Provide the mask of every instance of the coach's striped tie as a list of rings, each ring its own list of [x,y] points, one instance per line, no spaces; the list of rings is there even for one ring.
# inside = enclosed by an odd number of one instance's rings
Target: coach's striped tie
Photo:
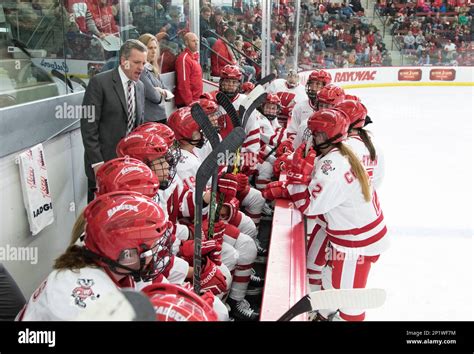
[[[132,88],[133,88],[135,84],[132,80],[128,80],[128,92],[127,103],[128,111],[127,130],[127,134],[128,134],[133,130],[135,121],[135,117],[134,113],[135,109],[135,102]]]

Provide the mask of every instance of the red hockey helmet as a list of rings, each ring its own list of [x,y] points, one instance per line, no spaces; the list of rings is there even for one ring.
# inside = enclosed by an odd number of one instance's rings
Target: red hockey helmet
[[[210,305],[195,293],[179,285],[166,283],[156,283],[141,289],[149,298],[152,303],[156,313],[156,317],[157,321],[218,321],[217,315]]]
[[[205,98],[200,98],[198,102],[199,104],[207,115],[209,115],[215,113],[218,109],[219,107],[217,103],[213,100]]]
[[[349,125],[348,129],[355,129],[362,128],[365,123],[365,119],[367,115],[367,110],[365,106],[359,101],[346,99],[341,102],[334,107],[344,112],[347,116],[349,120]]]
[[[255,87],[255,85],[251,82],[247,82],[249,81],[245,82],[244,82],[241,87],[241,92],[245,94],[246,94],[252,91]]]
[[[358,96],[349,94],[345,94],[345,99],[355,100],[356,101],[360,101],[360,98]]]
[[[275,104],[279,106],[281,105],[281,101],[279,96],[276,94],[268,93],[266,97],[265,103]]]
[[[270,120],[274,120],[277,116],[281,108],[281,102],[279,97],[277,94],[267,93],[266,99],[259,109],[259,110],[264,116]]]
[[[332,84],[328,84],[321,89],[317,94],[318,103],[327,105],[332,107],[322,107],[323,108],[331,108],[343,100],[345,96],[344,90],[340,87]]]
[[[223,92],[226,95],[232,100],[239,94],[240,90],[240,85],[242,77],[242,73],[238,66],[232,65],[227,65],[222,68],[221,73],[221,77],[219,83],[219,91]]]
[[[171,147],[175,141],[175,135],[172,129],[166,125],[162,123],[151,122],[147,122],[135,128],[133,132],[142,132],[142,131],[155,133],[156,134],[163,138],[168,147]]]
[[[318,70],[318,76],[316,80],[317,80],[324,83],[324,85],[328,85],[332,82],[332,78],[331,74],[324,70]]]
[[[156,133],[143,131],[141,132],[133,132],[119,141],[116,150],[118,156],[123,157],[128,156],[139,160],[149,165],[153,161],[166,155],[168,150],[168,146],[163,138]]]
[[[242,73],[239,67],[235,65],[226,65],[222,68],[221,73],[221,80],[224,79],[233,79],[238,80],[240,81],[242,77]]]
[[[325,148],[332,144],[340,142],[346,139],[347,137],[348,120],[345,114],[341,111],[334,109],[322,109],[316,112],[308,119],[308,128],[314,137],[316,148]],[[316,142],[321,140],[321,143]]]
[[[176,140],[183,140],[188,141],[193,140],[193,133],[196,131],[200,132],[200,128],[196,121],[193,118],[191,114],[191,107],[183,107],[178,109],[171,114],[168,119],[168,124],[170,128],[174,131]]]
[[[220,109],[219,110],[219,105],[213,100],[212,100],[205,98],[200,98],[198,102],[208,117],[210,121],[213,126],[220,129],[221,128],[220,123],[220,117],[223,115]]]
[[[84,209],[84,217],[86,222],[84,239],[86,254],[96,259],[99,264],[107,267],[115,273],[131,275],[137,280],[149,281],[159,275],[169,263],[170,256],[171,226],[165,214],[159,205],[150,199],[138,193],[132,192],[117,191],[99,196]]]
[[[96,177],[97,189],[97,195],[100,195],[116,191],[130,191],[137,192],[146,196],[152,198],[157,194],[160,184],[159,180],[155,173],[144,163],[136,159],[135,158],[118,158],[108,161],[101,166],[97,172]]]

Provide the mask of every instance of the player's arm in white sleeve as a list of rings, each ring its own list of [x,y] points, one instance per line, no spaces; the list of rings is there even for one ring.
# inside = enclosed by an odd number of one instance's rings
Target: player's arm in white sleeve
[[[345,192],[343,176],[337,176],[325,175],[321,169],[321,163],[316,165],[316,174],[313,174],[313,178],[309,186],[293,184],[289,184],[287,188],[296,206],[304,215],[313,216],[324,214],[344,202],[347,197]],[[334,173],[339,174],[336,168],[334,171],[329,171],[328,174]]]

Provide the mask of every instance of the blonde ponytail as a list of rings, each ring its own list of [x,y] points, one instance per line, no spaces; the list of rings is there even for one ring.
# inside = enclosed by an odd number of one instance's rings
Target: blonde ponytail
[[[73,246],[84,232],[85,230],[85,220],[83,211],[81,211],[81,212],[77,218],[73,226],[71,234],[71,238],[69,246]]]
[[[72,230],[70,243],[66,251],[60,256],[56,259],[53,268],[59,270],[67,269],[72,270],[77,270],[89,266],[93,267],[97,266],[95,262],[89,257],[84,254],[82,246],[76,245],[77,241],[83,233],[85,228],[85,223],[84,214],[82,211],[74,223]]]
[[[356,178],[358,179],[361,186],[363,195],[366,202],[371,202],[371,190],[369,182],[369,178],[367,173],[365,169],[353,151],[347,146],[341,142],[336,144],[335,144],[338,148],[340,152],[343,156],[347,158],[351,166],[351,168]]]

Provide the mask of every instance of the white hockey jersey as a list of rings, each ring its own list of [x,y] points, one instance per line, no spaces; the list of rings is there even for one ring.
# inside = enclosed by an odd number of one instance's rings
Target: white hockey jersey
[[[258,114],[257,119],[258,123],[260,127],[260,137],[261,143],[275,147],[283,141],[287,139],[286,129],[283,128],[278,121],[278,119],[270,120],[261,114]]]
[[[257,120],[257,113],[255,110],[250,116],[246,125],[244,129],[246,133],[247,137],[242,145],[241,152],[253,153],[256,157],[260,149],[260,144],[259,146],[260,139],[259,132],[260,134],[259,126]],[[221,130],[221,134],[224,138],[232,131],[233,127],[232,123],[228,115],[225,115],[225,127]],[[234,107],[238,113],[240,105],[244,102],[247,97],[245,94],[238,94],[232,101]],[[219,91],[214,91],[210,93],[214,98]],[[213,100],[217,101],[216,99]]]
[[[370,202],[366,202],[362,193],[361,185],[351,171],[351,167],[347,159],[339,153],[339,149],[335,148],[325,155],[316,160],[309,186],[290,184],[288,188],[296,207],[306,215],[311,216],[323,215],[327,223],[326,229],[329,239],[336,248],[347,253],[353,253],[370,256],[379,254],[388,248],[387,230],[376,192],[374,190]]]
[[[307,99],[305,88],[303,85],[299,84],[295,87],[291,88],[288,87],[285,79],[276,79],[270,83],[265,92],[276,94],[280,92],[284,92],[289,93],[294,95],[293,99],[295,103],[301,102]]]
[[[372,136],[371,137],[372,142],[375,148],[376,154],[376,158],[373,162],[370,157],[370,153],[361,138],[357,135],[352,135],[344,142],[354,151],[365,168],[368,174],[372,184],[376,191],[380,186],[383,180],[385,173],[385,161],[383,152],[381,148],[377,145]]]
[[[316,107],[311,104],[309,98],[299,103],[294,106],[291,116],[291,120],[287,128],[287,135],[296,135],[301,129],[302,124],[306,123],[313,113],[317,111],[317,107]]]
[[[32,295],[28,302],[18,316],[20,321],[70,321],[74,320],[92,304],[99,303],[107,305],[110,295],[119,291],[118,287],[102,268],[85,267],[73,272],[70,270],[52,271],[47,278],[36,290]]]

